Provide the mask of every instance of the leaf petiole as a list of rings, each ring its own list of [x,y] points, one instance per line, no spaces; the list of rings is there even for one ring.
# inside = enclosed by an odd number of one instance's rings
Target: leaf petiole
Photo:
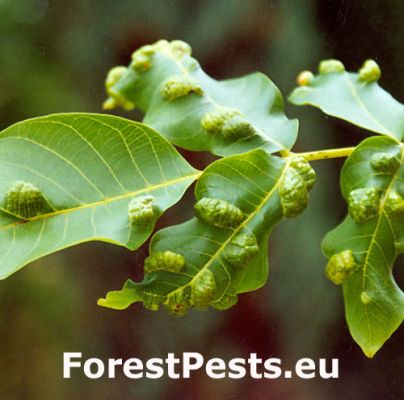
[[[309,152],[295,153],[291,153],[291,155],[298,156],[302,157],[309,161],[322,160],[335,158],[348,157],[353,151],[356,147],[348,147],[344,148],[330,149],[322,150],[318,150]]]

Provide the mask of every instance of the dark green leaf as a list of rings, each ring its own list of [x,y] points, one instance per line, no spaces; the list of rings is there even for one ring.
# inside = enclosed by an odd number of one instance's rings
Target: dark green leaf
[[[172,312],[177,313],[178,308],[172,308],[171,298],[177,293],[182,296],[177,305],[185,305],[185,309],[180,306],[181,314],[194,304],[192,298],[193,288],[199,278],[208,272],[212,275],[215,284],[214,293],[205,304],[221,309],[235,304],[237,294],[257,289],[266,282],[268,273],[267,246],[269,234],[275,224],[283,218],[284,210],[281,201],[281,189],[288,177],[288,173],[296,163],[295,158],[283,159],[269,155],[264,150],[256,150],[242,155],[228,157],[214,163],[205,170],[196,187],[196,197],[201,205],[200,199],[213,199],[204,203],[211,215],[199,212],[202,219],[195,218],[182,224],[162,230],[152,238],[150,253],[169,251],[183,255],[186,259],[186,268],[178,274],[162,271],[146,274],[144,281],[139,283],[129,281],[121,291],[109,293],[106,298],[99,301],[100,305],[117,309],[122,309],[137,301],[142,301],[148,308],[157,309],[161,302]],[[237,225],[228,224],[226,218],[237,218]],[[241,210],[244,218],[239,219],[239,213],[234,210]],[[313,177],[310,173],[309,185],[313,183]],[[307,197],[306,186],[304,192]]]
[[[351,250],[358,266],[350,271],[343,284],[346,316],[351,334],[368,357],[372,357],[399,326],[404,319],[404,294],[394,280],[392,273],[393,265],[399,254],[403,252],[404,232],[404,146],[387,137],[374,137],[366,140],[358,146],[346,162],[342,171],[341,186],[345,199],[350,202],[350,213],[343,222],[326,236],[323,245],[324,252],[329,258],[347,250]],[[399,158],[399,162],[392,169],[390,159]],[[384,165],[380,164],[380,159],[384,159]],[[374,204],[376,193],[377,205]]]

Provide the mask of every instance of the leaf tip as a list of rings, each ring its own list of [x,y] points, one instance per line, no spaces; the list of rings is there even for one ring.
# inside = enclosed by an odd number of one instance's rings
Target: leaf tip
[[[362,350],[366,357],[370,358],[370,359],[374,358],[374,357],[378,351],[381,347],[382,346],[369,346],[371,347],[360,346]]]
[[[108,303],[106,299],[107,298],[99,298],[97,301],[97,305],[103,307],[107,307],[108,309]]]

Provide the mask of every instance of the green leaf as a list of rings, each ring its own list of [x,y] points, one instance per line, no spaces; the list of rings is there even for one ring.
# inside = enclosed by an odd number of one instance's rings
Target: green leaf
[[[106,298],[99,301],[100,305],[117,309],[123,309],[140,300],[148,308],[157,309],[162,302],[169,311],[179,315],[185,312],[189,307],[206,308],[210,305],[220,309],[227,308],[237,302],[237,294],[257,289],[266,282],[268,274],[268,236],[274,225],[283,218],[284,212],[281,196],[282,190],[289,178],[289,171],[301,172],[295,158],[283,159],[269,155],[264,151],[259,149],[240,155],[227,157],[212,164],[207,168],[199,180],[195,191],[198,202],[196,208],[198,217],[179,225],[161,230],[153,237],[150,248],[151,255],[169,251],[185,256],[186,262],[185,269],[175,273],[161,270],[147,273],[144,280],[138,283],[128,281],[122,290],[108,293]],[[206,276],[214,281],[214,293],[206,303],[196,304],[192,301],[193,291],[199,279]],[[309,174],[310,178],[310,188],[313,182],[313,175]],[[243,216],[240,223],[239,213],[240,209]],[[301,188],[307,196],[307,187]],[[304,169],[304,173],[308,173],[307,164]],[[238,222],[233,224],[236,217]]]
[[[67,247],[91,240],[105,241],[135,249],[141,245],[152,232],[156,220],[165,210],[179,200],[188,186],[198,177],[199,173],[190,166],[165,139],[146,126],[116,117],[92,114],[60,114],[28,120],[12,126],[0,133],[0,278],[5,278],[33,260]],[[131,210],[132,223],[129,218],[128,206]]]
[[[105,104],[105,108],[112,108],[118,105],[129,107],[135,105],[145,112],[144,122],[159,131],[173,144],[194,151],[206,150],[220,156],[238,154],[257,148],[265,148],[269,153],[292,148],[296,140],[298,125],[297,120],[288,120],[284,114],[282,95],[276,86],[263,74],[257,73],[236,79],[218,81],[205,74],[195,59],[190,56],[190,47],[183,42],[175,41],[171,42],[161,41],[151,46],[145,46],[134,53],[132,62],[128,68],[118,67],[111,70],[106,85],[110,98]],[[186,51],[178,51],[178,46],[186,48]],[[148,63],[139,65],[139,58]]]
[[[378,85],[377,80],[366,80],[361,73],[364,67],[358,73],[340,72],[322,73],[306,81],[304,86],[296,88],[288,98],[294,105],[309,105],[320,108],[324,113],[347,121],[374,132],[392,137],[401,141],[404,137],[404,106]]]
[[[351,250],[357,266],[348,272],[343,284],[346,317],[352,336],[368,357],[372,357],[400,325],[404,317],[404,294],[394,280],[392,273],[393,265],[399,254],[403,252],[404,232],[404,146],[387,137],[374,137],[366,140],[359,145],[346,162],[342,171],[341,184],[344,197],[350,204],[350,213],[342,223],[327,235],[323,243],[323,251],[329,259],[334,255]]]

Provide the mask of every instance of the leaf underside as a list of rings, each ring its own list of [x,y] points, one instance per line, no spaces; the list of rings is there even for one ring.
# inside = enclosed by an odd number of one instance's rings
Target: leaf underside
[[[295,105],[309,105],[320,108],[324,112],[329,115],[342,119],[374,132],[392,137],[400,141],[404,138],[404,106],[395,99],[375,82],[365,82],[360,80],[358,73],[342,72],[317,75],[307,86],[302,86],[295,89],[288,99]]]
[[[364,221],[358,222],[350,215],[324,238],[323,251],[329,257],[344,250],[351,249],[360,267],[343,283],[343,288],[347,323],[353,337],[368,357],[372,357],[400,325],[404,318],[404,294],[394,280],[392,272],[393,265],[399,254],[404,252],[404,206],[401,202],[401,211],[392,212],[387,199],[395,193],[404,198],[404,146],[387,137],[374,137],[366,140],[359,145],[346,162],[342,171],[341,184],[343,195],[347,201],[352,190],[367,188],[375,188],[381,195],[380,205],[376,215]],[[372,157],[379,153],[388,154],[397,154],[400,160],[400,166],[393,172],[375,170],[371,164]]]
[[[128,67],[125,74],[110,88],[110,92],[119,98],[132,103],[145,112],[144,122],[163,134],[171,143],[189,150],[199,151],[204,150],[223,156],[242,153],[257,148],[264,148],[270,153],[291,148],[296,141],[298,125],[297,120],[290,120],[285,117],[282,95],[276,86],[263,74],[255,73],[241,78],[219,81],[208,76],[201,68],[195,59],[186,54],[179,57],[171,52],[168,41],[163,51],[157,50],[150,57],[150,68],[136,73],[133,63]],[[208,112],[229,109],[238,110],[254,128],[255,134],[249,137],[227,138],[220,134],[208,133],[202,126],[202,119]],[[170,101],[165,98],[162,91],[162,84],[173,76],[193,80],[204,93],[190,93]]]
[[[168,142],[147,126],[112,116],[92,114],[60,114],[28,120],[9,127],[0,133],[0,165],[1,171],[0,194],[0,278],[5,278],[32,261],[43,256],[76,244],[93,240],[105,241],[135,249],[141,245],[152,232],[156,220],[165,210],[179,200],[188,186],[195,180],[199,173],[190,166]],[[6,195],[14,184],[21,181],[35,186],[46,200],[46,209],[34,216],[25,219],[6,206]],[[147,224],[137,225],[130,222],[128,216],[128,205],[132,198],[146,194],[151,195],[155,200],[153,216]]]

